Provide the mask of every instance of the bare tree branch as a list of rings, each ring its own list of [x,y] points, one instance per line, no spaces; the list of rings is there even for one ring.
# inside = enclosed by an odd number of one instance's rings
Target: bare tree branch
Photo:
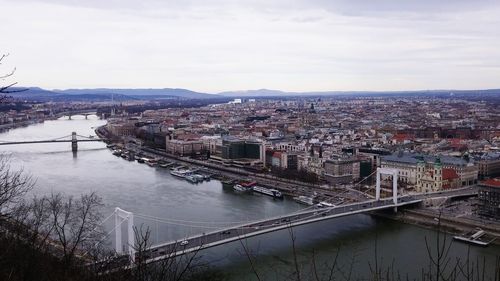
[[[0,154],[0,217],[9,217],[21,201],[24,195],[33,188],[35,182],[30,175],[24,173],[23,169],[20,169],[13,171],[10,165],[10,157],[4,154]]]

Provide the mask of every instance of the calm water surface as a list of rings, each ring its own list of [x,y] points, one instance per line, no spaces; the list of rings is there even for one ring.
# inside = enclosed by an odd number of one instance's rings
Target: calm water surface
[[[223,188],[221,183],[214,180],[195,185],[171,176],[167,170],[127,161],[112,155],[103,143],[79,143],[79,151],[75,157],[71,151],[69,143],[7,146],[0,146],[0,150],[11,155],[13,166],[22,167],[38,180],[34,193],[43,194],[62,192],[68,195],[77,195],[94,191],[102,197],[106,205],[103,215],[108,216],[116,206],[128,211],[177,221],[166,224],[135,218],[135,225],[142,225],[151,229],[154,242],[164,242],[211,230],[221,222],[240,222],[284,214],[299,210],[304,207],[290,200],[277,201],[265,196],[237,193],[230,189]],[[421,268],[429,265],[424,237],[431,240],[436,236],[434,231],[363,215],[355,215],[296,228],[293,233],[304,271],[309,270],[313,249],[319,266],[332,260],[339,251],[338,261],[347,271],[348,265],[353,264],[354,277],[366,277],[369,273],[369,263],[374,264],[375,250],[377,244],[379,258],[386,267],[393,263],[402,274],[418,277]],[[252,252],[258,253],[257,267],[261,275],[270,280],[283,279],[291,263],[291,235],[287,230],[245,240]],[[50,139],[69,135],[74,130],[81,135],[94,135],[93,128],[106,123],[91,115],[88,120],[77,116],[70,120],[62,119],[0,133],[0,141]],[[234,280],[254,280],[250,267],[242,252],[240,242],[230,244],[203,251],[203,257],[225,272]],[[492,246],[485,248],[470,247],[471,258],[486,257],[487,266],[492,267],[495,261],[495,255],[500,254],[500,247]],[[453,242],[450,258],[465,256],[468,246]],[[199,221],[213,223],[204,228],[186,226]],[[106,226],[110,231],[113,227],[109,221]]]

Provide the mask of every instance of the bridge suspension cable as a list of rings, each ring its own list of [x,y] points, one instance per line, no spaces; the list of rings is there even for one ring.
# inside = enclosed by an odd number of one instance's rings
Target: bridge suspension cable
[[[101,238],[101,239],[94,244],[93,248],[95,248],[101,243],[112,233],[119,227],[123,224],[124,220],[123,220],[117,225],[115,225],[115,227]],[[103,225],[104,223],[105,222],[115,214],[113,211],[110,215],[103,220],[101,222],[97,227],[92,230],[92,232],[96,231],[98,227]],[[88,254],[89,250],[86,251],[86,252],[82,254],[82,257],[84,257]],[[88,236],[84,238],[83,237],[82,241],[86,240],[88,237]]]
[[[200,222],[183,220],[169,219],[146,215],[140,214],[136,214],[134,216],[153,221],[171,225],[185,226],[195,228],[216,229],[220,229],[224,227],[236,227],[244,229],[247,228],[252,228],[255,226],[241,226],[239,225],[250,224],[256,221],[272,219],[273,218],[263,218],[259,220],[251,220],[235,222]],[[321,213],[330,211],[328,207],[317,212]],[[309,219],[307,218],[317,216],[312,214],[311,216],[302,219]],[[218,225],[203,225],[205,224],[220,224]],[[293,214],[298,212],[294,212],[287,215]]]
[[[95,136],[89,137],[90,136],[85,136],[77,134],[78,137],[81,137],[87,139],[93,139],[94,137]]]
[[[145,219],[157,222],[165,223],[166,224],[184,226],[200,228],[215,229],[219,229],[223,227],[229,227],[241,224],[250,223],[251,221],[228,222],[208,222],[190,221],[184,220],[168,219],[140,214],[135,214],[135,216]]]
[[[113,213],[111,213],[111,214],[100,222],[91,232],[94,232],[95,231],[101,226],[110,218],[115,214]],[[82,240],[86,240],[88,237],[89,236],[82,238]]]
[[[97,242],[94,246],[95,247],[104,241],[104,239],[105,239],[119,227],[123,224],[125,220],[122,220],[119,224],[115,225],[115,227],[105,235],[104,235],[102,239]]]
[[[71,137],[71,135],[67,135],[65,136],[52,139],[48,139],[51,140],[58,140],[66,138]]]
[[[166,224],[171,225],[183,226],[195,228],[214,229],[219,229],[222,227],[220,226],[214,226],[198,225],[190,224],[175,222],[168,221],[156,219],[153,219],[149,218],[149,220]],[[140,216],[136,215],[136,217],[145,218]]]
[[[355,186],[361,184],[362,182],[366,180],[377,172],[377,170],[376,170],[370,174],[358,182],[353,185]]]
[[[25,140],[21,141],[9,140],[0,140],[0,145],[19,144],[41,143],[66,142],[81,141],[101,141],[103,140],[94,136],[90,136],[74,135],[79,137],[79,139],[72,139],[73,135],[67,135],[65,136],[50,139],[40,140]]]
[[[67,135],[65,136],[51,139],[41,140],[44,141],[54,141],[66,138],[71,137],[71,135]],[[0,140],[0,143],[6,143],[17,142],[19,141],[9,140]]]

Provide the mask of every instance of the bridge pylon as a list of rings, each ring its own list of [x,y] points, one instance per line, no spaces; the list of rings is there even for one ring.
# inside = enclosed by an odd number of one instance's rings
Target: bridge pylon
[[[77,152],[78,148],[78,145],[77,136],[76,132],[72,132],[71,144],[72,150],[73,152]]]
[[[398,201],[397,199],[398,191],[397,187],[398,175],[398,171],[397,169],[385,168],[379,168],[377,169],[376,180],[376,200],[380,200],[380,194],[381,188],[380,183],[382,174],[387,175],[392,175],[392,185],[393,199],[393,203],[396,205]]]
[[[128,212],[117,207],[116,207],[114,212],[115,218],[115,249],[118,254],[123,254],[124,251],[122,243],[122,232],[121,225],[125,220],[127,223],[127,235],[128,243],[127,247],[128,247],[127,251],[133,263],[135,260],[135,238],[133,228],[133,217],[134,217],[132,212]]]

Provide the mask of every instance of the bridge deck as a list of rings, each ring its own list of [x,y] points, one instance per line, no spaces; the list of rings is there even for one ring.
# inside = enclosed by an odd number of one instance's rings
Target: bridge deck
[[[43,140],[41,141],[27,141],[7,142],[0,142],[0,145],[9,145],[28,144],[49,143],[70,143],[73,141],[71,140]],[[97,138],[93,139],[80,139],[76,141],[78,142],[93,142],[104,141],[104,140]]]
[[[173,241],[153,246],[146,252],[144,257],[148,262],[152,262],[164,259],[168,257],[173,257],[243,239],[292,227],[350,215],[369,212],[415,204],[429,198],[470,196],[477,195],[477,188],[464,188],[462,189],[399,197],[398,204],[394,205],[392,198],[378,200],[373,200],[357,203],[348,204],[334,207],[307,210],[286,215],[235,226],[229,227],[208,233],[204,233],[186,238],[182,240]]]
[[[392,199],[387,200],[370,201],[345,205],[341,206],[316,209],[294,213],[292,214],[230,227],[213,232],[200,234],[178,241],[173,241],[151,247],[145,254],[145,258],[150,262],[152,262],[163,259],[167,257],[172,257],[200,250],[263,234],[277,231],[288,228],[320,221],[356,214],[375,211],[418,203],[422,201],[422,199],[400,201],[397,205],[393,204]],[[182,242],[187,240],[187,244],[181,245]]]

